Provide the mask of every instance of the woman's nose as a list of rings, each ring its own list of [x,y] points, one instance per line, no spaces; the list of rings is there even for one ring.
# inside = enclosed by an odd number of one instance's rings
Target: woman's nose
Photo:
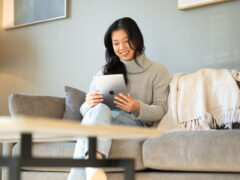
[[[118,48],[123,49],[125,48],[125,44],[124,43],[120,43],[120,47]]]

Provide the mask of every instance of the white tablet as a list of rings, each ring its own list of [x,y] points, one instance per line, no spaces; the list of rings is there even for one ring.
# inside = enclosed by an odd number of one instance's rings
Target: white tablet
[[[98,93],[103,95],[104,100],[103,104],[104,103],[110,107],[112,109],[118,109],[113,102],[115,94],[117,96],[120,94],[118,93],[122,93],[126,95],[128,94],[127,88],[124,80],[124,76],[121,74],[114,74],[112,75],[105,75],[93,76],[93,78],[95,85],[97,91],[98,89]]]

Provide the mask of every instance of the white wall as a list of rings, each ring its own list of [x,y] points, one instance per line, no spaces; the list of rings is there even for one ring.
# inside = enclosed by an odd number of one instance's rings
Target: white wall
[[[103,40],[104,34],[108,26],[115,20],[120,17],[129,16],[136,20],[142,31],[145,39],[146,53],[148,57],[163,64],[168,68],[170,73],[183,72],[192,72],[204,67],[227,68],[235,68],[240,70],[240,37],[238,33],[240,32],[240,1],[236,0],[225,3],[221,3],[210,6],[184,11],[177,10],[177,0],[124,0],[120,1],[114,0],[69,0],[69,18],[5,31],[0,30],[0,115],[8,115],[8,110],[7,99],[10,93],[15,92],[21,92],[35,94],[59,96],[64,96],[64,85],[70,85],[87,91],[92,75],[96,73],[104,63],[104,47]]]

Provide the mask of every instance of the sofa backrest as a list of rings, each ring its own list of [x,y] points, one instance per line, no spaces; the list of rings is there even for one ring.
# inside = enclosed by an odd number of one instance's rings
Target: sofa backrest
[[[12,93],[9,97],[8,101],[9,107],[9,109],[11,116],[16,116],[20,115],[29,116],[36,116],[54,118],[62,118],[65,110],[65,98],[49,96],[41,96],[33,95],[18,93]]]

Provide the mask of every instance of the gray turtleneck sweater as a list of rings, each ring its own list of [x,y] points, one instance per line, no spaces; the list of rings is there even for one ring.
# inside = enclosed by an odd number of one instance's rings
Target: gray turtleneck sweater
[[[133,119],[137,119],[142,121],[144,123],[150,125],[155,121],[159,121],[164,115],[167,111],[167,101],[169,92],[169,88],[170,78],[167,69],[162,65],[156,62],[150,60],[144,55],[146,54],[142,54],[136,58],[138,64],[133,60],[127,61],[121,60],[124,64],[126,68],[128,81],[127,88],[130,96],[136,99],[140,102],[140,113],[132,113]],[[90,109],[85,101],[80,109],[81,114],[84,116],[86,112]],[[93,80],[90,86],[89,92],[92,92],[96,90]],[[103,74],[102,70],[96,74],[101,75]]]

